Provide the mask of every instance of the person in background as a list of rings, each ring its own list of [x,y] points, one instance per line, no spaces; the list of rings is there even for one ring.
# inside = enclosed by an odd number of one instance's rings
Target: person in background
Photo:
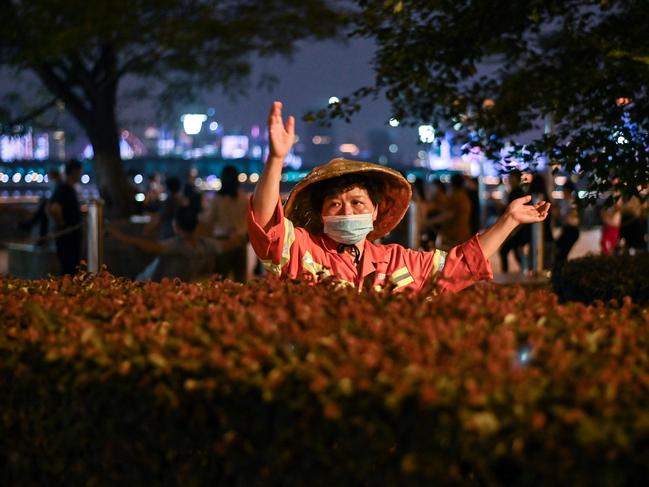
[[[42,196],[36,210],[30,219],[19,223],[19,227],[24,230],[31,232],[32,228],[36,225],[38,225],[39,237],[37,241],[37,245],[44,245],[47,241],[45,238],[49,231],[50,221],[47,211],[49,200],[47,196]],[[57,169],[48,171],[47,176],[47,183],[55,190],[61,179],[59,171]]]
[[[147,253],[154,254],[158,256],[136,279],[141,280],[151,280],[158,281],[163,278],[178,278],[186,282],[190,282],[209,277],[215,272],[214,265],[216,257],[220,250],[218,243],[213,239],[198,236],[196,230],[198,223],[197,215],[188,205],[176,209],[173,219],[174,236],[160,241],[150,240],[145,238],[127,235],[123,233],[114,227],[107,228],[107,236],[128,245],[134,246]]]
[[[82,218],[80,206],[75,187],[80,180],[82,171],[82,165],[77,159],[71,159],[66,163],[63,178],[56,186],[47,206],[47,213],[54,223],[55,241],[57,255],[60,266],[61,275],[75,275],[81,260],[82,238],[81,222]]]
[[[183,190],[183,194],[187,201],[190,208],[198,215],[203,209],[202,192],[196,187],[196,180],[198,176],[198,172],[196,168],[192,168],[189,172]]]
[[[543,234],[543,269],[551,269],[554,258],[554,239],[552,231],[552,215],[550,214],[543,222],[542,230]],[[546,181],[542,174],[538,173],[533,173],[528,189],[529,193],[532,197],[532,202],[545,201],[549,202],[551,199],[548,193],[547,188]]]
[[[386,288],[392,292],[421,291],[433,283],[437,284],[436,292],[457,292],[477,281],[494,277],[488,259],[496,252],[509,233],[522,223],[540,222],[547,217],[550,204],[543,202],[528,206],[529,196],[513,202],[493,226],[446,252],[438,249],[428,252],[408,249],[398,244],[377,244],[373,242],[387,234],[400,223],[411,202],[411,186],[399,172],[381,165],[338,158],[315,168],[292,189],[285,206],[280,200],[280,183],[284,160],[295,140],[295,118],[290,116],[284,123],[281,102],[275,101],[271,108],[268,120],[270,148],[267,161],[251,202],[248,214],[248,230],[252,246],[268,271],[276,277],[301,278],[314,284],[329,276],[342,286],[351,286],[359,291]]]
[[[433,193],[428,206],[428,211],[425,217],[425,223],[422,238],[422,248],[425,250],[434,250],[438,238],[439,230],[439,224],[433,224],[434,219],[442,213],[448,205],[448,199],[446,185],[439,179],[434,179],[432,185]]]
[[[643,251],[647,249],[647,244],[645,240],[645,234],[647,230],[647,215],[646,211],[647,203],[643,204],[637,196],[633,196],[624,201],[621,208],[622,213],[620,231],[620,240],[624,242],[623,251],[633,254],[639,251]]]
[[[580,234],[579,223],[579,215],[576,202],[575,185],[568,179],[562,189],[563,195],[563,199],[559,200],[555,206],[555,220],[561,228],[561,233],[556,242],[556,252],[554,266],[555,270],[561,268],[567,260],[570,251],[578,239]]]
[[[602,254],[608,256],[614,255],[618,250],[620,238],[620,229],[622,218],[622,211],[621,213],[622,203],[619,197],[613,204],[612,206],[605,206],[600,210],[600,214],[602,222],[602,233],[600,243]]]
[[[148,236],[152,235],[157,232],[161,240],[172,238],[175,234],[173,227],[173,220],[177,210],[181,207],[189,206],[189,202],[181,192],[181,181],[175,176],[166,177],[165,183],[166,191],[166,199],[162,202],[160,212],[153,214],[152,218],[143,231],[143,235]]]
[[[435,217],[431,218],[429,222],[434,225],[439,225],[439,248],[447,250],[471,238],[471,229],[470,225],[471,209],[471,202],[464,186],[464,176],[460,174],[453,174],[450,181],[451,191],[447,199],[447,204],[441,213]]]
[[[531,234],[529,226],[520,226],[507,239],[500,248],[499,254],[501,265],[501,269],[503,273],[508,273],[509,269],[509,253],[513,251],[515,258],[522,270],[524,268],[523,259],[524,246],[530,242]],[[514,169],[508,175],[508,180],[509,190],[506,200],[506,204],[501,206],[503,210],[516,199],[525,196],[525,192],[522,187],[522,174],[520,170]]]
[[[158,172],[147,176],[147,186],[145,194],[145,198],[143,204],[144,211],[148,213],[156,213],[160,211],[161,207],[161,201],[160,197],[162,192],[162,187],[160,175]]]
[[[427,216],[430,209],[431,203],[426,194],[425,184],[423,178],[416,178],[412,186],[412,199],[416,209],[416,225],[415,248],[423,248],[429,239],[429,235],[427,233]]]
[[[480,203],[478,179],[467,175],[465,178],[465,189],[471,203],[470,224],[471,235],[478,233],[480,229]]]
[[[250,196],[241,191],[237,168],[231,165],[226,165],[223,169],[221,176],[221,188],[209,203],[206,210],[202,216],[204,229],[203,233],[216,239],[220,242],[222,251],[217,260],[216,272],[240,282],[245,282],[247,275],[247,227],[246,220]]]

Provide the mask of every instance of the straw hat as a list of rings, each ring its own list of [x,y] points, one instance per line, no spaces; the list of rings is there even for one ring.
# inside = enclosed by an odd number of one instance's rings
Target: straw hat
[[[387,167],[372,163],[354,161],[342,158],[336,158],[325,164],[315,168],[292,189],[284,209],[286,217],[296,226],[303,227],[313,234],[320,234],[323,230],[321,215],[313,208],[310,195],[314,184],[326,180],[349,174],[370,174],[381,179],[384,186],[373,231],[367,236],[368,240],[374,240],[387,234],[400,222],[408,208],[412,193],[411,187],[407,180],[398,172]]]

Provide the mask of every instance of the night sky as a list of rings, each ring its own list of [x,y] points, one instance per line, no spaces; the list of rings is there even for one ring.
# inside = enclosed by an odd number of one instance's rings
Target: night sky
[[[373,44],[369,41],[356,39],[347,44],[331,41],[314,43],[302,43],[292,62],[279,58],[266,59],[255,61],[252,87],[247,97],[231,101],[218,90],[205,95],[205,102],[216,110],[216,117],[226,132],[245,132],[254,124],[264,125],[268,109],[272,101],[277,99],[283,102],[285,115],[294,114],[298,120],[297,130],[298,136],[305,125],[299,118],[309,110],[324,107],[331,96],[341,97],[374,80],[370,63],[373,53]],[[367,146],[366,134],[369,129],[382,127],[394,131],[399,148],[399,154],[404,162],[410,162],[417,156],[416,131],[411,128],[392,128],[387,125],[390,114],[388,103],[381,99],[376,101],[368,100],[361,112],[355,115],[351,123],[336,122],[334,126],[339,143],[355,143],[362,148]],[[123,103],[119,104],[119,115],[124,128],[129,128],[130,122],[138,118],[140,123],[155,123],[154,112],[149,103]],[[262,72],[272,72],[280,81],[270,93],[266,88],[259,90],[255,89],[254,79]],[[0,79],[0,97],[6,93],[17,89],[18,83],[5,74]],[[82,144],[78,138],[76,142],[67,146],[75,148]],[[66,123],[69,130],[74,124]]]

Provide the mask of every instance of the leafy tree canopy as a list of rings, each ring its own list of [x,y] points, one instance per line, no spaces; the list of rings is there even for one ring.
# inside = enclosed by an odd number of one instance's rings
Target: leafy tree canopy
[[[159,89],[163,102],[190,100],[201,89],[220,86],[231,92],[242,92],[251,70],[251,56],[291,55],[297,41],[304,39],[322,39],[334,36],[346,21],[346,14],[334,1],[322,0],[0,0],[0,66],[33,73],[52,96],[40,106],[34,106],[28,111],[37,114],[54,106],[53,100],[60,100],[88,135],[95,152],[95,165],[104,195],[117,206],[129,196],[119,189],[127,187],[119,159],[116,105],[120,83],[128,76],[130,85],[139,80],[140,94]],[[119,208],[117,213],[128,213],[128,208]],[[16,117],[23,122],[25,117],[21,114]]]
[[[404,124],[432,123],[441,128],[453,124],[469,142],[482,148],[489,157],[507,165],[514,160],[530,163],[540,156],[560,163],[566,171],[587,177],[590,188],[598,192],[616,188],[626,195],[635,194],[649,183],[649,159],[647,85],[649,78],[649,4],[646,0],[465,0],[452,2],[440,0],[357,0],[359,10],[355,20],[355,35],[373,39],[378,47],[374,58],[375,84],[364,87],[310,118],[347,118],[360,109],[365,98],[384,94],[390,102],[394,116]],[[525,145],[507,142],[535,133],[533,143]],[[550,119],[554,129],[543,136],[543,126]]]

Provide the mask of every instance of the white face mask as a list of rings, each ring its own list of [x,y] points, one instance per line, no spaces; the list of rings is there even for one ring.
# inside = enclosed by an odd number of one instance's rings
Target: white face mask
[[[323,216],[324,228],[324,233],[335,241],[341,243],[350,245],[358,243],[362,240],[374,229],[372,212],[365,214],[343,215]]]

